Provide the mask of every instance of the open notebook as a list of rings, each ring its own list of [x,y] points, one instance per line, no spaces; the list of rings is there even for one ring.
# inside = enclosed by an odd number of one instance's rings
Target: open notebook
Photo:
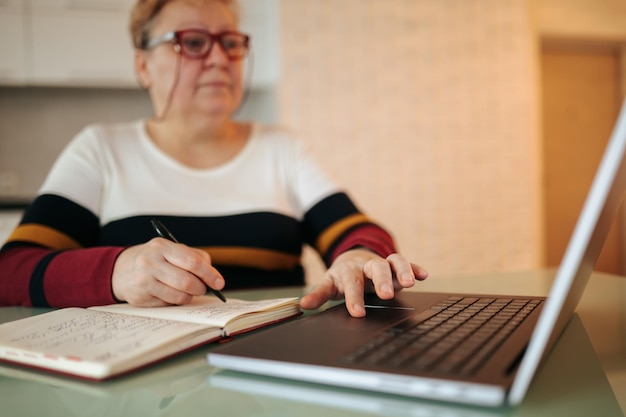
[[[0,361],[26,366],[86,379],[102,380],[127,373],[206,343],[230,339],[232,336],[275,323],[300,314],[297,297],[254,301],[231,299],[226,303],[213,296],[198,296],[186,305],[147,308],[137,307],[124,303],[86,308],[64,308],[10,322],[0,324]]]
[[[515,405],[522,401],[542,359],[562,332],[578,304],[620,204],[626,185],[624,158],[626,143],[626,102],[621,111],[552,287],[547,298],[469,294],[424,293],[404,291],[389,302],[370,298],[366,319],[350,318],[342,305],[217,348],[208,353],[208,362],[212,365],[233,370],[347,387],[484,406]]]

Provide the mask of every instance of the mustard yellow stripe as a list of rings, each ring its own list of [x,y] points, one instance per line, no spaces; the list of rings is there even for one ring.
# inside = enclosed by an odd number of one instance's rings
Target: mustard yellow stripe
[[[7,242],[16,241],[35,243],[49,248],[58,250],[65,249],[74,249],[82,247],[78,242],[67,235],[62,233],[57,230],[47,226],[36,224],[22,224],[17,227],[8,238]]]
[[[253,248],[249,248],[205,247],[201,247],[210,254],[212,263],[223,265],[232,266],[253,267],[268,270],[292,269],[300,265],[300,257],[296,255],[287,254],[265,249]]]
[[[333,224],[319,236],[316,242],[316,246],[320,253],[325,254],[331,245],[339,236],[352,227],[358,224],[371,222],[368,217],[361,213],[357,213],[347,217]]]

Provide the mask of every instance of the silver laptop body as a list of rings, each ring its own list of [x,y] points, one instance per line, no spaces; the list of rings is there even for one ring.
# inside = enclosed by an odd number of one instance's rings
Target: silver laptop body
[[[350,317],[343,305],[244,337],[211,350],[206,357],[210,365],[232,370],[304,381],[431,399],[484,406],[515,405],[522,401],[539,365],[570,319],[581,297],[620,205],[626,186],[626,171],[624,160],[626,145],[626,101],[621,111],[552,287],[547,298],[466,294],[425,293],[416,291],[402,291],[393,300],[385,301],[372,297],[367,298],[367,318],[359,319]],[[472,358],[463,358],[453,372],[448,372],[452,358],[443,360],[443,370],[427,367],[423,368],[410,361],[392,363],[355,360],[371,341],[408,324],[418,326],[439,314],[441,303],[448,305],[461,299],[485,299],[521,305],[530,302],[533,308],[524,307],[527,316],[497,344],[472,372],[456,373],[457,369],[467,369]],[[394,343],[386,340],[383,346]]]

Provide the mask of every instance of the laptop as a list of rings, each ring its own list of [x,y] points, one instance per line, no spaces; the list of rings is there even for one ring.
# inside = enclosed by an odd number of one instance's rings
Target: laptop
[[[413,291],[402,291],[392,300],[380,300],[374,294],[366,297],[367,318],[351,318],[342,304],[321,312],[262,331],[218,347],[207,354],[208,363],[215,367],[261,375],[420,398],[484,406],[516,405],[522,402],[541,362],[568,323],[582,295],[620,205],[626,186],[626,100],[622,108],[549,294],[547,298],[496,295],[432,293]]]
[[[283,379],[228,370],[212,371],[206,381],[209,386],[225,390],[227,395],[240,394],[241,403],[259,403],[265,399],[280,399],[282,410],[289,410],[291,415],[351,416],[372,415],[390,417],[481,417],[541,415],[586,416],[597,416],[622,415],[616,401],[589,401],[588,396],[578,394],[587,394],[590,385],[608,384],[602,372],[589,373],[589,367],[575,365],[579,362],[588,359],[593,349],[578,315],[575,313],[560,339],[566,341],[556,344],[551,354],[566,359],[559,361],[548,361],[536,375],[525,401],[530,401],[534,404],[542,404],[549,398],[556,398],[555,403],[537,410],[532,408],[513,412],[507,407],[477,407],[454,403],[419,399],[398,395],[378,393],[374,395],[369,391]],[[578,348],[572,353],[571,344],[576,344]],[[554,380],[559,380],[559,387],[554,386]]]

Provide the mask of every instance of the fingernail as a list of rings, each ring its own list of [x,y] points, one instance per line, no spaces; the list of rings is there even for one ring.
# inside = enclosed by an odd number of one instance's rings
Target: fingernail
[[[387,293],[392,293],[393,291],[393,289],[391,285],[387,283],[383,284],[382,283],[381,290],[382,292]]]
[[[409,284],[413,283],[415,279],[414,276],[409,273],[405,273],[404,275],[403,273],[402,279],[403,283],[408,284]]]
[[[361,304],[355,303],[357,304],[353,304],[353,309],[356,314],[361,315],[365,313],[365,308],[363,304]]]

